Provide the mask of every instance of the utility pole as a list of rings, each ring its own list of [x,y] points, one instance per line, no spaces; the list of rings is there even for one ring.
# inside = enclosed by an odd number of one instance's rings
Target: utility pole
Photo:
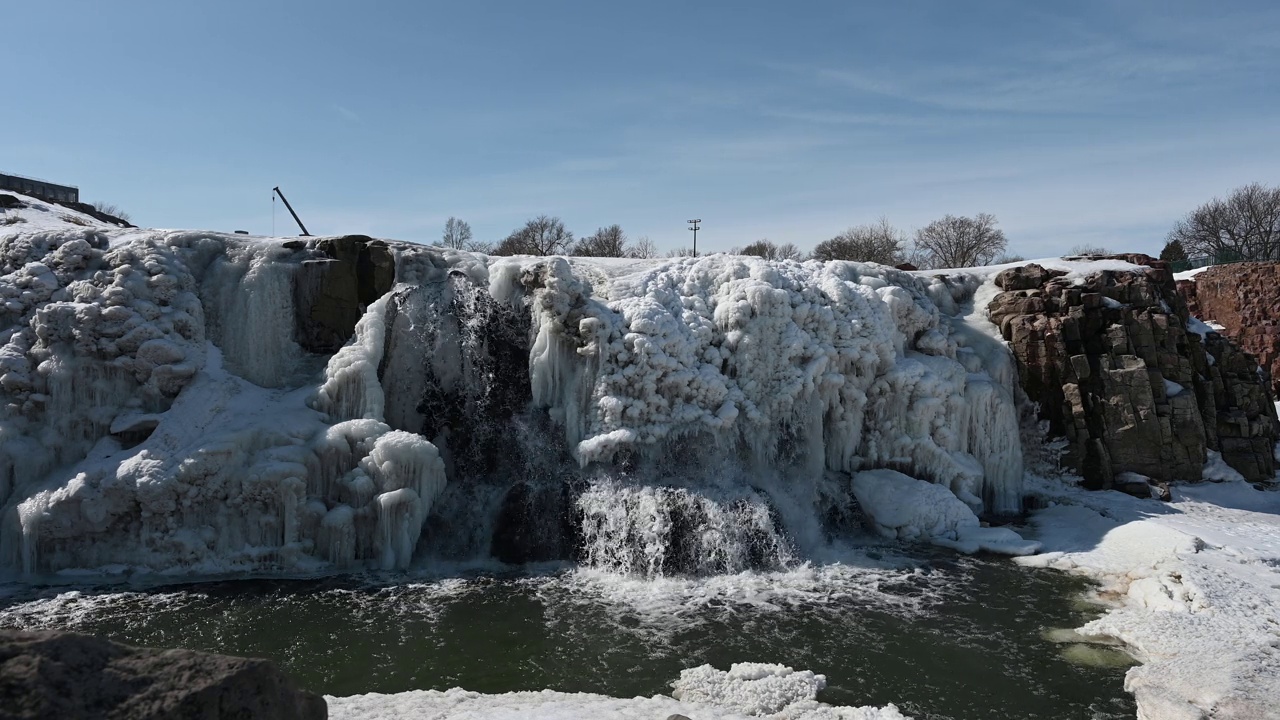
[[[697,257],[696,235],[699,228],[700,219],[693,219],[687,221],[690,225],[689,229],[693,232],[693,257]]]

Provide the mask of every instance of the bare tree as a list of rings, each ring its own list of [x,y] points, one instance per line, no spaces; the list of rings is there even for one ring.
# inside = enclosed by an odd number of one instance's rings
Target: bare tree
[[[669,251],[666,253],[666,257],[671,258],[694,257],[694,251],[689,247],[681,247]]]
[[[1023,262],[1027,259],[1021,255],[1005,253],[996,258],[992,263],[997,265],[1018,262]]]
[[[1280,188],[1269,188],[1258,183],[1254,183],[1236,189],[1225,199],[1216,198],[1194,210],[1185,218],[1177,223],[1168,236],[1169,242],[1178,241],[1186,254],[1192,256],[1210,256],[1219,261],[1255,261],[1280,259]]]
[[[659,252],[655,243],[647,236],[643,236],[634,242],[627,253],[627,257],[642,259],[649,259],[659,257]]]
[[[872,262],[888,265],[897,265],[905,261],[905,248],[907,239],[904,233],[892,226],[886,218],[882,217],[877,223],[849,228],[835,237],[820,243],[815,247],[812,255],[814,259],[826,261],[837,260]]]
[[[473,234],[470,225],[466,222],[452,216],[447,219],[442,237],[442,246],[459,250],[471,250]]]
[[[565,253],[573,241],[573,234],[565,228],[563,221],[559,218],[542,215],[530,220],[521,228],[514,231],[495,248],[492,255],[514,255],[518,254],[539,255],[553,255]]]
[[[126,212],[117,206],[112,204],[101,201],[96,201],[92,203],[92,207],[99,212],[119,219],[125,221],[126,223],[131,222],[131,216]]]
[[[928,258],[928,265],[934,268],[957,268],[987,265],[1004,251],[1008,241],[1003,232],[996,227],[996,217],[987,213],[982,213],[973,218],[947,215],[916,232],[915,247]]]
[[[619,225],[615,224],[610,226],[600,228],[593,234],[579,240],[573,247],[571,251],[573,255],[580,256],[607,257],[627,257],[627,245],[625,233]]]
[[[742,248],[733,248],[729,254],[754,256],[769,260],[799,260],[803,258],[803,252],[793,243],[786,243],[779,245],[767,239],[761,239]]]
[[[1070,249],[1069,254],[1075,256],[1100,255],[1107,255],[1112,254],[1110,250],[1104,246],[1083,244],[1077,244]]]

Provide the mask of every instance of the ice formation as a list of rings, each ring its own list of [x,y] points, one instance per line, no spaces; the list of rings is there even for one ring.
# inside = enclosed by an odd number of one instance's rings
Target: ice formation
[[[706,665],[682,671],[671,695],[622,699],[587,693],[562,693],[548,690],[487,695],[455,688],[447,691],[413,691],[389,695],[371,694],[346,697],[326,697],[331,717],[337,720],[367,720],[466,717],[554,720],[565,718],[596,718],[602,720],[643,720],[679,715],[695,718],[718,718],[722,720],[747,720],[751,718],[772,718],[776,720],[910,720],[893,705],[852,707],[831,706],[816,700],[817,693],[826,686],[825,676],[776,664],[736,663],[726,672]]]
[[[369,268],[338,259],[370,255],[369,238],[287,241],[211,233],[123,230],[73,218],[32,199],[31,218],[0,233],[0,502],[0,563],[27,573],[84,567],[206,573],[242,569],[302,573],[361,567],[404,569],[426,554],[499,557],[510,562],[573,557],[601,569],[638,574],[711,573],[790,566],[825,540],[823,525],[858,498],[878,528],[908,538],[915,526],[888,523],[888,506],[946,499],[966,513],[917,534],[967,550],[999,545],[995,539],[976,540],[975,515],[1020,512],[1022,467],[1013,377],[1007,353],[962,317],[981,283],[968,276],[922,278],[878,265],[780,262],[728,256],[646,262],[540,258],[497,259],[421,246],[377,244],[391,277],[370,296]],[[349,341],[330,356],[305,328],[350,316]],[[907,472],[932,495],[903,482],[869,500],[864,470]]]
[[[880,534],[890,538],[910,540],[920,539],[968,553],[984,550],[1015,555],[1031,554],[1040,548],[1039,543],[1024,541],[1015,531],[1005,528],[982,527],[971,508],[945,487],[912,478],[892,470],[881,469],[858,472],[853,477],[853,491],[862,510]]]

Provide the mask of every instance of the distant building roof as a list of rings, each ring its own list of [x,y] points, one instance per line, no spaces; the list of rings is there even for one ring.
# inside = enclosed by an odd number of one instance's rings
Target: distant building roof
[[[12,174],[0,173],[0,189],[26,194],[43,200],[55,202],[79,202],[79,187],[59,184],[35,178]]]

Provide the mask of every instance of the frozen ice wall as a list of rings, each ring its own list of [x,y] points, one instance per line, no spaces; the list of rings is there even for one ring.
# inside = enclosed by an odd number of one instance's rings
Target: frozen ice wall
[[[606,287],[594,288],[564,259],[508,261],[491,268],[491,287],[494,297],[530,307],[532,320],[530,366],[533,399],[561,426],[580,464],[629,462],[632,456],[669,457],[672,443],[695,441],[760,467],[781,468],[795,482],[812,482],[827,472],[850,473],[864,468],[895,467],[947,486],[976,511],[1007,513],[1020,510],[1021,454],[1009,375],[995,380],[940,314],[925,284],[908,274],[880,266],[853,263],[769,262],[751,258],[716,256],[671,262],[612,279]]]
[[[210,233],[165,232],[48,224],[0,234],[0,565],[28,572],[83,568],[205,573],[235,571],[318,572],[365,567],[403,569],[430,556],[530,561],[574,559],[611,571],[642,574],[731,572],[799,563],[827,541],[829,519],[856,504],[854,473],[889,468],[933,484],[953,500],[943,534],[954,540],[975,514],[1018,511],[1021,458],[1007,359],[952,322],[974,288],[928,282],[879,265],[777,262],[720,256],[664,262],[501,259],[353,237],[290,242]],[[885,476],[863,474],[861,491],[881,512],[903,483],[867,489]]]

